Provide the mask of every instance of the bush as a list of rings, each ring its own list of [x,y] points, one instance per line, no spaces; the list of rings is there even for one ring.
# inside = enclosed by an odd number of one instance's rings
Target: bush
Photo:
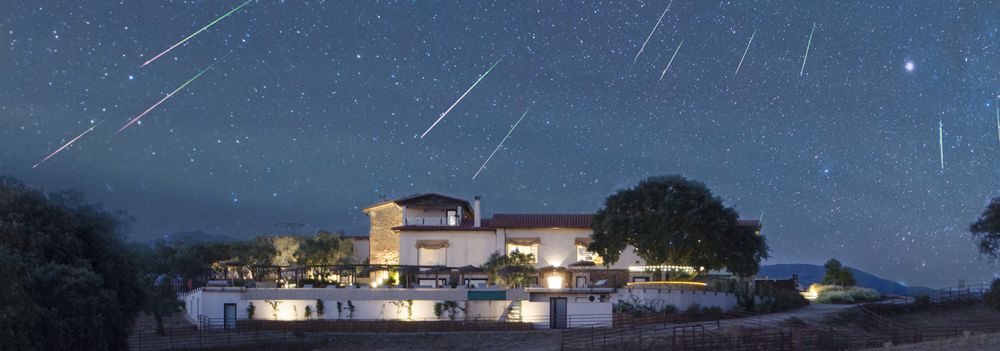
[[[1000,279],[995,279],[991,285],[990,292],[985,295],[984,298],[986,305],[999,311],[1000,311]]]
[[[932,304],[932,300],[930,296],[927,294],[919,294],[915,299],[914,305],[922,307],[928,306]]]
[[[674,305],[669,304],[664,306],[663,307],[661,312],[665,314],[674,314],[678,312],[678,308]]]
[[[707,306],[702,309],[702,313],[705,315],[712,316],[719,316],[723,314],[723,309],[722,311],[721,307],[715,306]]]
[[[255,307],[252,302],[250,303],[249,303],[246,309],[247,317],[248,320],[252,320],[254,316],[255,311]]]
[[[700,305],[695,303],[688,306],[684,313],[690,316],[700,316],[702,312],[702,309]]]
[[[842,288],[829,286],[818,286],[814,285],[810,289],[819,292],[815,302],[823,304],[836,304],[862,302],[876,301],[882,296],[878,292],[872,289],[859,287]]]
[[[756,311],[763,313],[777,312],[789,310],[805,306],[809,304],[809,301],[804,298],[799,292],[782,290],[783,291],[777,291],[771,296],[765,298],[761,303],[756,306]]]

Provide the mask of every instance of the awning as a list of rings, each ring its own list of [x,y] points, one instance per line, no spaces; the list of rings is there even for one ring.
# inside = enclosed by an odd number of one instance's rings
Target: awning
[[[447,248],[449,245],[448,240],[416,240],[416,248],[421,249],[419,248],[428,249],[436,249]]]
[[[586,247],[587,246],[594,241],[592,240],[594,239],[587,237],[583,238],[575,238],[575,244],[578,246],[582,246]]]
[[[515,245],[526,246],[539,245],[541,241],[540,238],[507,238],[505,243]]]

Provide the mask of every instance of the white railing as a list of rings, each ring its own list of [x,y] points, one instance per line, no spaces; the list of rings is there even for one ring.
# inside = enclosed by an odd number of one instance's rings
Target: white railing
[[[458,225],[457,219],[455,220],[455,224],[448,224],[448,217],[406,217],[404,225],[413,225],[420,226],[422,225],[431,226]]]

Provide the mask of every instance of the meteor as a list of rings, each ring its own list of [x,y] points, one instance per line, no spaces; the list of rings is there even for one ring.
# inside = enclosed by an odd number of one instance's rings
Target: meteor
[[[420,137],[420,140],[431,131],[452,109],[474,88],[502,61],[503,57],[502,57],[497,61],[484,73],[476,80],[474,84],[467,89],[444,113],[442,113],[439,117]]]
[[[663,18],[672,5],[672,1],[670,1],[667,7],[663,12],[656,23],[644,42],[641,47],[634,59],[634,64],[638,58],[644,50],[644,48],[650,39],[651,37],[662,21]]]
[[[199,34],[223,19],[238,11],[243,7],[249,4],[252,0],[248,0],[243,3],[200,29],[186,37],[172,46],[168,48],[154,57],[142,64],[139,68],[141,68],[151,63],[159,58],[176,47],[184,43],[193,37]]]
[[[939,138],[940,160],[942,172],[944,169],[944,163],[943,142],[943,120],[939,120]]]
[[[40,165],[45,162],[52,157],[64,150],[70,146],[85,135],[92,131],[99,125],[104,121],[102,121],[95,124],[88,129],[83,132],[63,145],[34,165],[32,167],[33,169],[38,167]]]
[[[527,114],[530,110],[530,105],[529,107],[516,122],[490,155],[479,169],[474,175],[472,179],[475,180],[478,176],[485,168],[487,164],[491,159],[498,151],[502,146],[503,144],[509,137],[514,130]]]
[[[997,124],[998,136],[998,140],[1000,140],[1000,104],[998,104],[997,107]]]
[[[805,54],[803,58],[803,62],[800,71],[800,78],[803,74],[804,70],[804,66],[805,66],[811,44],[811,40],[812,40],[816,25],[814,21],[812,28],[812,30],[810,33]]]
[[[750,38],[743,54],[736,70],[734,74],[734,76],[738,75],[738,73],[746,56],[751,45],[757,30],[755,29]]]
[[[132,119],[118,130],[116,134],[121,132],[128,127],[136,122],[154,109],[168,99],[205,73],[206,72],[214,67],[218,62],[217,61],[201,71],[174,90],[140,114]]]
[[[660,80],[662,81],[666,73],[680,49],[684,41],[684,39],[683,38],[675,50],[671,58],[668,62],[668,64],[661,74]]]

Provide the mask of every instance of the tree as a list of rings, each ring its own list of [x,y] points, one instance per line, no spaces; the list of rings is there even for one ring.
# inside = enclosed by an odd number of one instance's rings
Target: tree
[[[1000,197],[992,199],[977,221],[970,225],[969,230],[977,242],[980,253],[993,259],[1000,259]]]
[[[156,330],[159,335],[166,335],[163,323],[163,318],[171,316],[175,312],[179,311],[182,304],[169,280],[165,279],[157,283],[154,279],[149,281],[147,287],[145,303],[143,306],[143,311],[152,315],[156,324]]]
[[[630,245],[635,248],[638,255],[651,265],[665,264],[682,265],[708,269],[719,269],[727,267],[734,273],[745,277],[754,275],[759,268],[760,260],[768,258],[768,248],[764,237],[755,230],[740,227],[737,222],[738,214],[710,192],[704,184],[675,175],[648,178],[631,189],[623,189],[606,199],[604,207],[595,214],[592,224],[593,242],[587,248],[604,258],[605,265],[611,265],[619,260],[623,251]]]
[[[485,263],[480,266],[480,269],[487,273],[489,280],[494,283],[498,283],[508,287],[514,287],[526,285],[528,277],[536,272],[534,265],[535,259],[533,254],[526,254],[515,251],[508,255],[502,255],[497,252],[492,253]]]
[[[842,265],[837,259],[830,259],[824,264],[825,272],[822,283],[826,285],[855,286],[856,282],[853,273],[847,268],[842,266]]]
[[[327,231],[319,231],[314,237],[306,239],[300,245],[295,255],[296,263],[309,266],[324,265],[332,265],[349,263],[353,252],[353,243],[348,239],[343,238],[341,234],[334,234]]]
[[[44,194],[8,177],[0,177],[0,275],[3,279],[0,289],[0,349],[66,350],[81,348],[108,350],[126,350],[129,335],[143,302],[143,289],[135,261],[121,240],[127,228],[128,217],[123,213],[109,213],[97,205],[85,203],[81,194],[71,192]]]
[[[836,285],[840,279],[841,275],[842,264],[838,260],[830,258],[824,265],[825,273],[822,282],[825,285]]]

